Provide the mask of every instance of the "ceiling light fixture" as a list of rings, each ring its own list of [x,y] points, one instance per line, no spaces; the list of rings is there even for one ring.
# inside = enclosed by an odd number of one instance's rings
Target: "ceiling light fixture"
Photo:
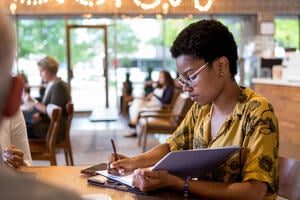
[[[145,0],[132,0],[136,6],[137,6],[143,9],[143,10],[147,10],[156,8],[161,5],[164,12],[165,13],[163,14],[168,13],[169,7],[169,5],[173,7],[177,7],[181,5],[182,4],[182,0],[168,0],[168,2],[164,2],[163,4],[161,0],[147,0],[153,3],[146,3],[142,2]],[[65,3],[65,0],[12,0],[12,2],[10,6],[11,13],[15,12],[19,4],[30,6],[37,6],[45,4],[56,1],[59,5]],[[211,7],[214,1],[215,0],[194,0],[194,8],[199,10],[200,12],[204,12],[208,11]],[[105,0],[73,0],[74,1],[84,6],[87,6],[92,7],[101,5],[106,2],[108,1]],[[115,0],[115,7],[117,8],[121,8],[122,6],[122,0]],[[200,1],[202,2],[206,2],[206,4],[205,5],[201,5]],[[189,0],[185,0],[185,2],[187,1]],[[69,2],[72,0],[67,1]]]
[[[52,1],[55,1],[53,0],[13,0],[13,3],[16,3],[25,4],[29,6],[36,6],[48,3]],[[56,0],[57,3],[62,4],[64,3],[64,0]]]
[[[176,7],[180,5],[181,4],[181,0],[169,0],[170,5],[174,7]]]
[[[151,9],[155,8],[160,5],[161,1],[162,0],[156,0],[152,3],[148,4],[140,2],[142,1],[140,0],[133,0],[135,4],[145,10]]]
[[[200,12],[204,12],[208,11],[211,7],[213,3],[213,0],[208,0],[205,6],[203,6],[200,4],[200,0],[194,0],[194,7],[200,11]]]
[[[100,5],[104,3],[106,0],[75,0],[76,2],[84,6],[87,6],[92,7],[96,5]]]

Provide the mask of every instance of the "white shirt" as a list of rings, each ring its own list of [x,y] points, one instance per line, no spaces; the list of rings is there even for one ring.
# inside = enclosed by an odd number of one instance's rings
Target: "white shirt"
[[[5,149],[10,145],[14,145],[19,149],[23,151],[24,155],[24,161],[27,165],[31,165],[32,164],[32,160],[28,141],[27,130],[23,114],[20,109],[13,117],[9,118],[3,118],[0,127],[0,150],[2,150],[0,153],[2,158],[2,154]]]
[[[48,82],[46,87],[42,102],[44,102],[52,86],[54,82],[55,81],[52,81]]]

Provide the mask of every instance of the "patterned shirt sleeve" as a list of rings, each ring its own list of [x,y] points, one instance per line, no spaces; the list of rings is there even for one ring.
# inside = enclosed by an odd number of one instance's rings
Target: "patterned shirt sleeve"
[[[243,177],[243,181],[253,180],[257,180],[262,181],[268,183],[269,189],[268,193],[273,193],[278,190],[278,150],[279,146],[278,129],[278,123],[272,106],[266,99],[262,97],[258,97],[250,101],[248,106],[249,112],[245,121],[243,132],[245,138],[243,144],[244,150]]]

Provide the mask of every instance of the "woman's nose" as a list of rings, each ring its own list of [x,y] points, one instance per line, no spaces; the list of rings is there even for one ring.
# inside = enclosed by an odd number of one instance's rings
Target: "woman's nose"
[[[183,86],[183,91],[186,92],[192,91],[192,87],[187,83],[186,82]]]

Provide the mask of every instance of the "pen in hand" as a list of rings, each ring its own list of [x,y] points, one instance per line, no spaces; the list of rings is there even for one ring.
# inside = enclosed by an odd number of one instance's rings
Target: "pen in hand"
[[[111,139],[111,142],[114,154],[115,161],[117,161],[118,160],[118,156],[116,150],[115,144],[113,139]]]
[[[108,173],[115,175],[120,176],[124,175],[124,170],[120,168],[118,169],[113,169],[109,167],[108,168]],[[115,144],[113,139],[111,139],[111,142],[114,154],[114,161],[115,161],[119,160],[116,150]]]

